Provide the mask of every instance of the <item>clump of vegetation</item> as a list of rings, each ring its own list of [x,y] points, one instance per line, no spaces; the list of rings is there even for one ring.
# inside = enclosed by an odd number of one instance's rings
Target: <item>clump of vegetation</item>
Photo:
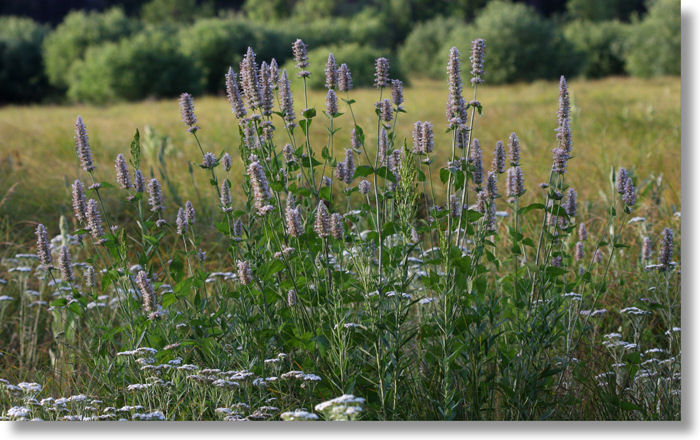
[[[626,41],[626,54],[625,59],[627,72],[636,76],[647,77],[663,75],[681,75],[681,37],[680,2],[676,0],[655,0],[651,5],[649,12],[644,18],[634,21],[630,27],[628,37]]]
[[[115,157],[115,182],[98,182],[86,121],[76,117],[75,145],[82,172],[72,182],[72,219],[63,216],[59,226],[36,227],[36,254],[20,254],[2,261],[8,270],[1,283],[0,319],[13,341],[3,357],[25,373],[40,361],[40,343],[50,346],[50,368],[34,369],[15,384],[4,378],[0,399],[2,416],[7,419],[116,420],[320,420],[518,420],[555,419],[679,420],[680,416],[680,271],[677,230],[654,217],[639,217],[641,175],[622,167],[611,170],[604,217],[585,217],[566,171],[576,164],[571,102],[566,78],[561,77],[551,167],[544,170],[522,169],[520,140],[513,132],[491,146],[478,142],[479,116],[489,104],[480,102],[478,92],[488,79],[486,41],[476,38],[470,48],[469,75],[462,75],[462,56],[456,47],[449,48],[445,121],[407,121],[402,82],[392,78],[389,58],[374,60],[375,118],[363,127],[354,114],[352,71],[330,54],[324,60],[325,107],[311,107],[306,92],[315,70],[303,40],[293,42],[294,69],[259,61],[251,48],[225,76],[227,99],[242,138],[237,151],[245,173],[241,189],[232,187],[235,154],[207,143],[207,121],[198,119],[193,95],[182,92],[179,102],[184,128],[192,139],[192,159],[211,185],[197,193],[217,201],[218,212],[208,217],[196,202],[184,201],[175,212],[166,208],[164,186],[143,167],[140,132],[135,133],[130,148]],[[105,193],[120,193],[133,220],[116,223],[117,213],[104,209]],[[539,181],[539,202],[525,203],[526,181]],[[612,278],[629,278],[628,288],[612,298],[608,288]],[[414,128],[410,140],[397,136],[397,125],[408,123]],[[435,133],[446,127],[450,143],[435,143]],[[311,137],[311,124],[326,126],[323,137]],[[353,121],[350,133],[338,130],[340,118]],[[435,162],[439,149],[450,152],[446,163]],[[304,94],[292,94],[292,80],[303,86]]]
[[[48,86],[43,67],[41,47],[48,30],[30,19],[14,17],[0,17],[0,79],[0,102],[29,101],[35,101],[45,97],[48,90]]]

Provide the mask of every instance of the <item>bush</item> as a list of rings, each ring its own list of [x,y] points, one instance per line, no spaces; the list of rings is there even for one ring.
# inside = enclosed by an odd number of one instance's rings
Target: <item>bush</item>
[[[147,23],[158,24],[191,23],[198,17],[212,16],[214,13],[213,3],[209,2],[197,2],[197,0],[152,0],[142,6],[141,13],[142,19]]]
[[[418,24],[408,36],[397,54],[402,66],[409,72],[421,76],[436,78],[442,78],[444,75],[444,64],[438,64],[435,60],[444,43],[452,31],[456,28],[465,25],[460,19],[439,17],[432,20]]]
[[[101,103],[116,99],[137,100],[153,97],[171,97],[185,91],[195,94],[203,91],[203,74],[193,61],[179,51],[177,41],[171,37],[171,30],[157,29],[149,29],[117,43],[109,43],[88,49],[85,59],[74,64],[70,73],[70,86],[68,92],[69,97],[75,100]]]
[[[0,17],[0,102],[29,101],[42,99],[47,90],[47,83],[44,73],[41,51],[42,42],[46,34],[46,29],[28,18],[10,17]]]
[[[68,85],[68,74],[74,62],[81,59],[89,47],[110,41],[116,41],[123,37],[131,34],[135,30],[135,25],[124,13],[121,9],[114,8],[102,13],[91,12],[87,13],[82,11],[69,13],[60,25],[46,38],[44,46],[44,61],[46,68],[46,72],[50,82],[57,87],[65,89]]]
[[[462,53],[462,61],[468,62],[471,49],[471,41],[477,38],[485,38],[487,54],[485,65],[485,80],[490,83],[502,83],[518,81],[530,81],[543,78],[548,79],[557,78],[561,75],[575,74],[580,60],[571,56],[572,48],[558,31],[553,22],[540,16],[533,8],[522,4],[496,0],[487,5],[477,17],[473,25],[455,28],[448,38],[448,42],[440,52],[441,58],[439,65],[446,66],[447,54],[451,46],[457,46]]]
[[[670,74],[679,76],[681,72],[681,31],[680,0],[656,0],[651,6],[647,15],[641,20],[637,20],[632,23],[628,32],[626,43],[625,65],[628,73],[635,76],[647,77]]]
[[[325,81],[324,69],[329,53],[333,53],[338,65],[347,64],[351,72],[354,87],[361,87],[372,86],[374,79],[374,68],[376,58],[389,56],[380,50],[366,46],[361,46],[355,43],[336,46],[328,46],[309,51],[308,55],[310,62],[309,70],[311,74],[306,84],[315,89],[323,89]],[[392,79],[400,79],[405,82],[406,78],[399,64],[392,61],[390,68],[390,75]],[[292,59],[284,67],[291,76],[295,76],[297,70]]]
[[[590,78],[597,78],[609,75],[618,75],[624,73],[624,63],[622,51],[624,42],[624,25],[618,21],[593,22],[589,21],[576,21],[567,25],[564,31],[564,35],[577,51],[583,55],[583,61],[580,73]]]

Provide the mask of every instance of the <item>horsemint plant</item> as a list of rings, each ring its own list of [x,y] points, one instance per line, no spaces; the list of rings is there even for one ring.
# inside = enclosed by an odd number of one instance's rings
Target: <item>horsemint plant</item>
[[[210,219],[198,214],[190,201],[170,212],[157,179],[143,176],[138,131],[132,142],[129,161],[120,153],[115,160],[116,181],[135,211],[135,224],[114,225],[102,202],[102,193],[113,185],[96,182],[87,131],[80,116],[76,123],[76,149],[90,186],[77,179],[72,186],[75,229],[71,234],[63,227],[59,242],[49,241],[45,226],[37,227],[38,279],[43,297],[55,292],[51,304],[56,329],[56,363],[65,366],[77,358],[103,382],[91,390],[125,406],[107,407],[100,417],[69,399],[43,399],[39,410],[14,405],[5,416],[58,418],[69,401],[73,416],[78,418],[187,419],[208,418],[310,420],[319,419],[529,419],[582,417],[576,408],[593,391],[603,398],[588,405],[596,418],[673,419],[680,415],[679,269],[673,260],[673,230],[664,228],[658,264],[653,266],[650,233],[644,230],[639,270],[652,294],[621,310],[623,333],[602,334],[601,308],[614,262],[625,257],[622,231],[638,200],[634,174],[624,168],[612,173],[606,224],[594,223],[605,234],[595,243],[579,213],[576,193],[565,180],[568,163],[573,157],[570,98],[566,80],[561,77],[553,162],[540,202],[524,204],[526,190],[519,138],[513,133],[495,144],[491,169],[485,168],[476,126],[483,109],[476,93],[485,80],[486,41],[478,39],[471,44],[471,100],[464,99],[461,55],[455,47],[449,52],[446,127],[452,144],[436,146],[433,134],[441,122],[416,121],[410,143],[398,137],[397,126],[404,110],[403,83],[389,78],[389,59],[376,59],[376,124],[371,137],[354,119],[351,72],[330,53],[325,69],[326,103],[322,118],[307,98],[308,59],[304,42],[296,40],[293,52],[304,88],[304,104],[297,118],[289,73],[274,62],[257,64],[255,52],[249,47],[236,73],[231,67],[225,76],[227,94],[240,136],[239,152],[246,177],[236,192],[228,175],[234,168],[229,152],[208,152],[202,143],[192,95],[182,93],[179,102],[184,122],[195,143],[220,213]],[[609,371],[594,370],[590,353],[602,338],[614,361]],[[224,253],[207,262],[205,250],[212,233]],[[312,140],[310,125],[326,122],[327,137]],[[449,162],[434,164],[434,149],[450,149]],[[351,118],[351,132],[340,131],[338,118]],[[17,390],[5,399],[34,399]]]

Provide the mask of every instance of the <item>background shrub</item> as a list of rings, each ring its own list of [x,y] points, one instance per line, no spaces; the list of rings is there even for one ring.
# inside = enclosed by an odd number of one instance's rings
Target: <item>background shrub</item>
[[[587,77],[597,78],[609,75],[618,75],[624,73],[623,47],[624,43],[624,25],[618,21],[604,21],[600,22],[584,21],[576,21],[567,25],[564,30],[565,37],[582,56],[582,63],[580,67],[580,73]]]
[[[100,103],[115,99],[132,100],[175,96],[186,90],[194,94],[200,93],[203,89],[203,75],[201,70],[188,58],[178,50],[177,40],[172,37],[172,29],[149,29],[117,43],[109,43],[88,49],[85,59],[74,64],[70,73],[68,96],[72,99]]]
[[[15,17],[0,17],[0,102],[5,102],[40,100],[46,92],[48,86],[44,72],[41,51],[42,42],[47,32],[46,28],[37,24],[31,19]]]
[[[642,20],[635,20],[628,31],[626,46],[625,65],[629,74],[636,76],[647,77],[670,74],[680,75],[681,70],[681,35],[680,0],[656,0],[651,4],[648,15]]]
[[[471,41],[477,38],[484,38],[487,43],[487,55],[485,65],[486,81],[492,84],[519,81],[531,81],[537,79],[551,79],[575,73],[580,60],[572,55],[573,49],[557,29],[553,22],[538,15],[534,9],[526,5],[498,0],[488,4],[477,17],[472,25],[455,28],[448,38],[448,42],[439,52],[441,59],[436,63],[442,66],[446,65],[446,56],[451,46],[457,46],[462,53],[462,62],[468,62],[471,49]]]
[[[419,24],[418,23],[407,37],[404,43],[398,52],[398,57],[402,65],[409,73],[432,78],[444,78],[444,67],[438,66],[435,60],[444,43],[452,31],[456,28],[465,26],[464,22],[456,18],[449,18],[439,17]]]
[[[309,51],[308,55],[311,63],[309,67],[311,74],[306,84],[315,89],[323,89],[325,81],[324,70],[329,53],[333,53],[338,65],[345,63],[350,69],[354,86],[363,87],[372,86],[374,79],[374,67],[376,58],[390,55],[380,50],[366,46],[361,46],[355,43],[336,46],[326,46]],[[392,79],[400,79],[406,83],[406,78],[399,63],[390,59],[390,75]],[[291,77],[296,76],[297,69],[291,59],[284,65]]]
[[[130,20],[121,9],[115,8],[102,13],[77,11],[68,14],[64,20],[46,39],[44,45],[44,60],[46,68],[46,73],[51,84],[60,88],[66,88],[68,84],[68,73],[73,63],[82,58],[86,50],[91,46],[110,41],[115,41],[132,33],[135,28],[135,23]]]

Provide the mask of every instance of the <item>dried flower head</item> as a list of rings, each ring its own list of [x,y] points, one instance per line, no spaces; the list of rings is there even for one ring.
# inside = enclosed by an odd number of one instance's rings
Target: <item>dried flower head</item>
[[[72,267],[71,258],[68,248],[64,245],[65,246],[61,246],[59,253],[58,264],[62,279],[67,282],[73,282],[74,278]]]
[[[86,206],[86,215],[88,227],[91,233],[92,237],[96,240],[101,240],[104,234],[101,215],[98,208],[97,203],[94,199],[88,199]]]
[[[197,119],[194,112],[194,104],[192,96],[188,93],[182,93],[179,98],[179,104],[183,122],[188,126],[188,132],[195,132],[200,128],[196,126],[197,122]]]
[[[494,155],[492,163],[492,170],[498,173],[504,173],[506,169],[506,163],[505,150],[502,142],[498,141],[495,148]]]
[[[389,73],[390,67],[388,59],[381,57],[376,59],[375,66],[374,84],[376,88],[381,88],[385,87],[389,85]]]
[[[318,204],[315,218],[314,227],[315,232],[317,233],[319,237],[326,237],[330,235],[330,216],[326,207],[325,203],[322,199]]]
[[[471,81],[474,85],[483,83],[485,50],[486,44],[485,40],[481,39],[477,39],[472,42],[472,51],[470,59],[472,66],[471,73],[473,77]]]
[[[242,119],[246,117],[247,113],[241,94],[237,79],[237,75],[230,66],[225,76],[225,81],[227,97],[232,109],[233,114],[239,119]]]
[[[51,266],[53,262],[52,257],[50,250],[49,241],[47,231],[43,224],[38,224],[35,233],[37,237],[37,254],[39,258],[40,263],[44,266]]]
[[[284,115],[284,119],[288,128],[292,128],[296,126],[296,122],[295,121],[296,117],[293,106],[293,99],[290,82],[286,69],[283,70],[280,82],[280,104],[282,112]]]
[[[123,154],[118,154],[115,161],[116,179],[121,188],[126,189],[131,188],[131,183],[129,174],[128,167],[126,160]]]
[[[645,262],[651,259],[652,249],[652,244],[651,240],[649,236],[644,236],[643,241],[641,253],[641,259]]]
[[[333,118],[338,112],[338,108],[337,97],[333,89],[329,89],[326,96],[326,110],[329,115]]]
[[[673,242],[674,236],[673,231],[669,228],[665,228],[662,233],[661,245],[659,255],[659,263],[662,267],[660,268],[665,271],[670,269],[672,263],[673,251]]]
[[[82,222],[86,220],[86,202],[85,195],[84,186],[80,180],[75,180],[72,186],[72,202],[74,215],[77,221]]]
[[[88,138],[87,130],[80,115],[78,116],[75,125],[75,142],[77,155],[81,163],[81,165],[86,172],[91,173],[95,168],[92,159],[91,151]]]
[[[510,134],[508,143],[509,151],[509,161],[512,166],[518,166],[520,159],[520,147],[519,140],[514,132]]]
[[[238,271],[237,272],[239,281],[244,285],[249,285],[252,281],[252,271],[249,264],[246,260],[236,262]]]
[[[148,186],[149,199],[148,201],[151,208],[151,212],[160,212],[164,209],[161,192],[161,187],[159,182],[155,177],[149,181]]]
[[[353,87],[351,72],[346,64],[341,64],[338,70],[338,89],[341,91],[346,92],[350,91]]]

